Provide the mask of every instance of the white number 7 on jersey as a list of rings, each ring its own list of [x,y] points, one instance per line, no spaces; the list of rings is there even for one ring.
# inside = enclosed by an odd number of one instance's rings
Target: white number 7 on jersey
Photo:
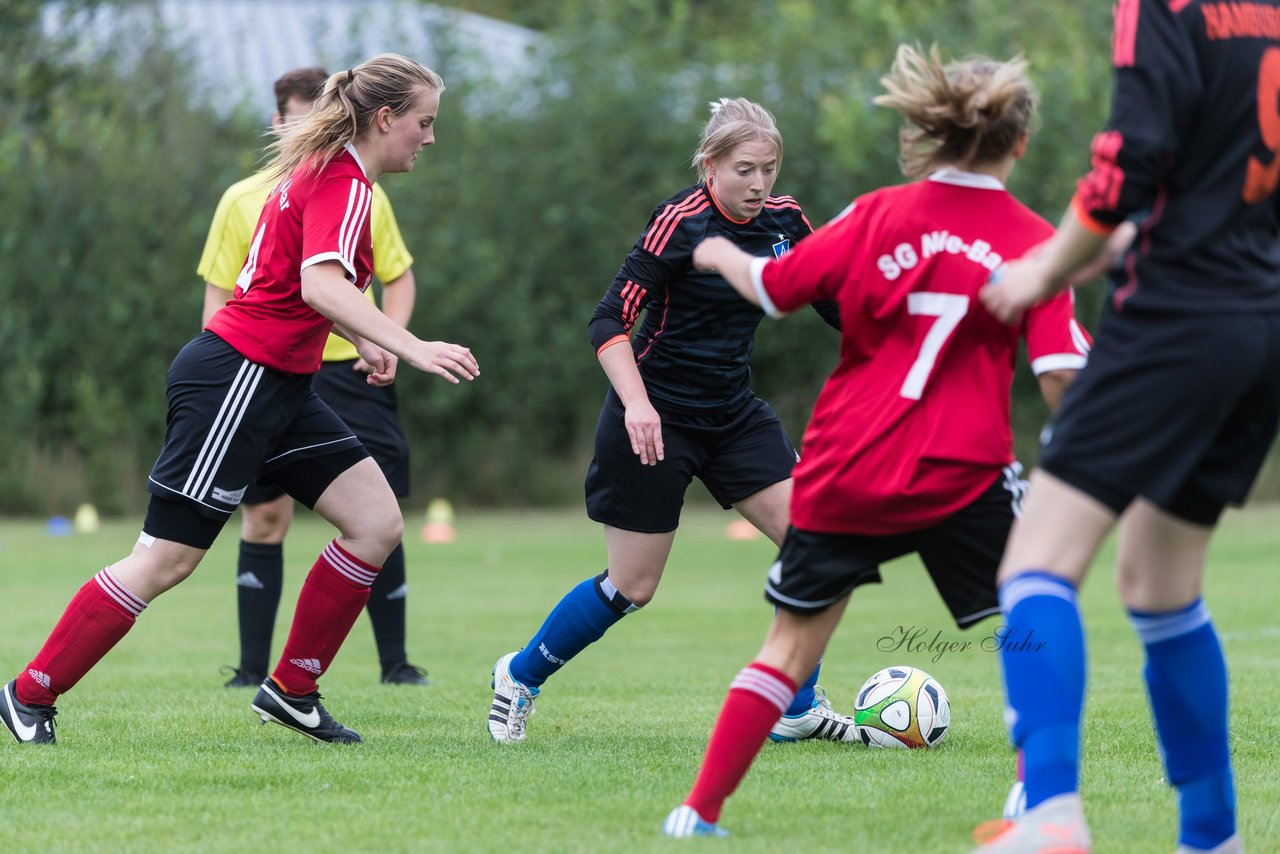
[[[918,354],[899,392],[902,397],[914,400],[920,399],[929,376],[933,369],[942,346],[966,314],[969,306],[969,297],[955,294],[930,292],[910,292],[907,298],[908,314],[938,317],[937,321],[931,326],[923,341]]]

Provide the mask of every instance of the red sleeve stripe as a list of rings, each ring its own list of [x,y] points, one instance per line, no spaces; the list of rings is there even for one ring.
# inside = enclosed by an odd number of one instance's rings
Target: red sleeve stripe
[[[653,227],[645,237],[643,248],[656,256],[661,254],[678,224],[682,219],[705,210],[710,204],[704,195],[698,193],[691,196],[680,204],[668,206],[656,219]]]
[[[1117,162],[1117,157],[1123,145],[1123,136],[1118,130],[1100,132],[1094,138],[1091,148],[1091,171],[1078,183],[1076,197],[1086,211],[1114,210],[1118,204],[1125,177],[1122,169]]]
[[[1140,6],[1140,0],[1118,0],[1114,10],[1113,63],[1116,68],[1132,67],[1135,63],[1136,43]]]
[[[1177,14],[1187,7],[1193,0],[1169,0],[1169,7],[1172,13]]]
[[[629,330],[634,324],[640,309],[640,303],[647,294],[646,290],[629,279],[621,292],[623,301],[622,320],[625,327]]]
[[[797,201],[793,197],[787,196],[770,196],[766,201],[765,207],[771,209],[788,209],[797,211],[806,225],[812,232],[813,228]]]

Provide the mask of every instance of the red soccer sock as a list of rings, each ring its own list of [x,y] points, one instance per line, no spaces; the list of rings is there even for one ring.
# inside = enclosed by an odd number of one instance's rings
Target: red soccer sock
[[[797,690],[796,684],[785,674],[759,662],[753,662],[736,676],[713,730],[701,768],[685,804],[694,808],[703,820],[714,823],[718,821],[724,802],[735,790],[761,748],[770,730],[790,704]]]
[[[15,688],[18,700],[24,704],[53,705],[59,695],[68,691],[103,658],[132,627],[147,604],[124,587],[106,567],[84,585],[72,599],[44,645],[17,680]]]
[[[339,547],[335,539],[323,550],[303,584],[288,638],[272,677],[288,694],[302,695],[317,691],[317,679],[327,670],[369,597],[371,584],[380,568],[364,562]]]

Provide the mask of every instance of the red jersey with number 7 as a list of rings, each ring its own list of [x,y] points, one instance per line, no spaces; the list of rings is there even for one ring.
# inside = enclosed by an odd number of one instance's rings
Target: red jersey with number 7
[[[286,373],[309,374],[319,370],[324,345],[334,323],[302,301],[301,276],[303,269],[321,262],[338,262],[351,283],[363,292],[372,280],[373,259],[369,215],[373,191],[353,148],[349,145],[316,173],[300,167],[273,189],[264,204],[243,269],[237,279],[233,298],[209,320],[207,327],[251,361]]]
[[[1052,235],[1053,227],[1012,197],[995,178],[946,168],[919,182],[877,190],[863,197],[780,259],[753,262],[752,277],[767,312],[776,316],[817,300],[837,301],[843,330],[839,363],[822,390],[805,433],[792,499],[792,524],[806,531],[882,536],[931,527],[977,499],[1013,459],[1009,394],[1020,337],[1025,339],[1035,373],[1084,366],[1091,339],[1074,318],[1072,292],[1066,291],[1028,312],[1019,326],[1004,326],[981,306],[976,293],[1005,260],[1017,258]]]

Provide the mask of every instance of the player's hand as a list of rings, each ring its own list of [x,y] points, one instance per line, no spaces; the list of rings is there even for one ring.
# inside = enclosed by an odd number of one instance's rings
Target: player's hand
[[[474,379],[480,372],[476,361],[468,348],[455,344],[439,341],[419,341],[404,356],[404,360],[417,369],[426,373],[436,374],[455,384],[459,384],[459,377],[469,381]]]
[[[374,371],[372,366],[362,358],[357,358],[352,367],[353,371],[371,375]]]
[[[725,251],[738,251],[736,246],[725,237],[716,236],[705,239],[695,247],[692,257],[692,262],[695,268],[706,271],[715,271],[723,259]]]
[[[395,355],[368,341],[364,341],[356,348],[359,355],[357,366],[363,362],[367,374],[366,383],[380,387],[390,385],[394,382],[398,359]]]
[[[632,444],[633,452],[638,455],[643,465],[655,465],[665,457],[661,427],[661,420],[659,414],[647,400],[635,402],[626,407],[624,422]]]
[[[1009,263],[997,269],[985,285],[979,290],[978,297],[990,313],[1005,324],[1014,325],[1020,322],[1024,312],[1051,293],[1048,271],[1041,255],[1032,255]]]

